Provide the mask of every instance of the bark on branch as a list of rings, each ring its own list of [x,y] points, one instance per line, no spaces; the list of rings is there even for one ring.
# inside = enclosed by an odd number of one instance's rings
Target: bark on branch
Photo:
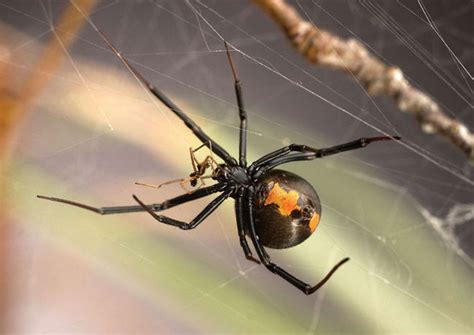
[[[366,89],[370,95],[387,95],[393,98],[399,110],[413,114],[424,132],[442,135],[447,138],[455,145],[464,152],[470,161],[474,164],[474,135],[468,128],[457,120],[451,118],[444,113],[436,102],[425,93],[413,87],[405,78],[401,68],[388,66],[375,57],[356,39],[342,39],[326,31],[320,29],[312,23],[305,21],[294,8],[282,0],[253,0],[255,4],[261,7],[284,31],[294,46],[309,62],[337,70],[351,73]]]

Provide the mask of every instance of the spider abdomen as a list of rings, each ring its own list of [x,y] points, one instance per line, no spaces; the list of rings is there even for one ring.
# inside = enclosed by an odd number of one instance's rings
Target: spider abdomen
[[[254,219],[256,232],[261,243],[266,247],[278,249],[288,248],[301,243],[309,237],[315,230],[320,221],[321,211],[321,206],[319,197],[312,185],[304,179],[292,173],[281,170],[271,170],[260,180],[255,200]]]

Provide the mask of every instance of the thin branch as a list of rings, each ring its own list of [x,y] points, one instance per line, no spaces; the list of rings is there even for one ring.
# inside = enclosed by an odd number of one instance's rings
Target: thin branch
[[[0,169],[5,170],[14,146],[24,121],[32,110],[35,102],[47,86],[51,78],[51,74],[59,68],[65,56],[64,48],[69,48],[78,33],[84,24],[84,17],[72,4],[68,4],[59,17],[55,26],[51,26],[53,34],[43,50],[32,70],[30,76],[26,78],[18,94],[13,99],[12,94],[7,86],[10,81],[6,80],[0,86],[1,100],[3,103],[8,94],[10,106],[3,107],[0,113]],[[88,13],[96,6],[98,0],[76,0],[77,4],[82,8],[82,10]],[[0,64],[6,66],[7,64],[6,59],[15,57],[6,49],[0,51]],[[5,71],[11,71],[7,67]]]
[[[345,40],[318,28],[315,24],[305,21],[294,8],[282,0],[253,0],[255,4],[261,7],[284,31],[294,46],[309,62],[333,69],[350,73],[364,86],[370,95],[387,95],[393,98],[398,108],[402,111],[412,113],[424,132],[441,135],[447,138],[455,145],[464,152],[470,161],[474,164],[474,135],[464,124],[446,115],[431,97],[410,85],[400,68],[386,65],[373,55],[358,41],[352,38]]]
[[[72,5],[68,5],[60,17],[55,27],[50,27],[57,32],[45,47],[31,74],[26,80],[18,95],[12,91],[11,83],[15,81],[14,72],[9,64],[15,56],[9,50],[8,44],[0,40],[0,167],[0,204],[0,268],[2,272],[0,276],[0,333],[8,332],[6,322],[8,311],[14,302],[12,297],[8,294],[8,290],[12,276],[9,271],[11,252],[8,248],[10,244],[10,227],[9,223],[6,184],[10,159],[12,155],[20,127],[32,108],[31,107],[47,86],[51,76],[43,73],[52,74],[60,65],[64,57],[64,51],[60,48],[58,38],[66,48],[72,44],[75,36],[83,25],[83,18]],[[80,6],[88,13],[95,7],[97,0],[77,0]]]

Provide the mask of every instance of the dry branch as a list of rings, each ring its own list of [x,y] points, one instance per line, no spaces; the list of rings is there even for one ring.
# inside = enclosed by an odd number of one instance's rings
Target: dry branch
[[[60,17],[54,29],[54,34],[48,43],[30,75],[26,80],[18,95],[10,86],[14,79],[15,73],[9,65],[15,56],[10,50],[7,43],[0,41],[0,164],[0,266],[2,272],[0,276],[0,333],[7,333],[6,319],[14,299],[8,295],[9,280],[12,280],[12,275],[8,268],[10,255],[9,245],[9,227],[6,182],[8,174],[9,163],[15,144],[15,138],[34,103],[46,87],[51,77],[50,75],[59,67],[65,55],[66,49],[74,42],[74,37],[83,25],[84,21],[83,13],[88,14],[96,4],[97,0],[76,0],[76,4],[84,11],[80,14],[73,5],[68,5]]]
[[[8,162],[9,154],[12,150],[15,140],[15,134],[32,109],[31,107],[46,87],[52,75],[61,64],[65,57],[67,50],[75,39],[75,36],[84,24],[85,16],[96,6],[97,0],[77,0],[74,5],[70,4],[66,6],[53,29],[51,37],[33,68],[33,69],[21,88],[19,93],[15,100],[15,104],[6,108],[2,108],[0,115],[0,167]],[[6,66],[8,65],[8,58],[13,58],[15,55],[10,55],[8,50],[0,50],[0,63],[2,67],[11,72]],[[6,97],[7,87],[0,87],[0,93],[4,92],[3,97]],[[82,13],[77,10],[76,6],[82,9]],[[2,84],[6,85],[9,81],[5,80]]]
[[[447,116],[431,97],[410,85],[400,68],[386,65],[374,56],[358,41],[352,38],[345,40],[318,28],[315,24],[305,21],[294,8],[282,0],[252,0],[259,6],[277,23],[279,24],[297,50],[310,62],[330,68],[350,73],[364,86],[370,95],[380,95],[384,94],[392,97],[398,107],[402,111],[412,113],[425,133],[436,133],[447,138],[467,155],[471,162],[474,162],[474,135],[466,126],[458,121]]]

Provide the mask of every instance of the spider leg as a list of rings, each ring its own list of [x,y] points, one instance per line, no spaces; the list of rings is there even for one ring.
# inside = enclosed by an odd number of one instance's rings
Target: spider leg
[[[237,102],[239,110],[240,124],[239,131],[240,129],[239,150],[239,165],[244,168],[247,166],[246,157],[246,152],[247,128],[247,115],[244,106],[242,94],[241,83],[238,77],[233,63],[231,57],[228,47],[227,43],[224,41],[225,46],[228,59],[231,69],[234,80],[234,85]]]
[[[244,220],[245,215],[244,212],[244,207],[242,195],[239,195],[236,199],[235,204],[235,208],[237,224],[238,232],[241,246],[244,252],[246,259],[254,262],[260,265],[260,261],[253,256],[249,246],[245,235]]]
[[[195,173],[197,172],[197,165],[195,164],[198,164],[197,160],[194,154],[195,151],[190,147],[189,149],[191,162],[192,164],[194,174]]]
[[[222,191],[227,186],[224,184],[216,184],[206,188],[202,188],[190,194],[184,194],[165,201],[161,203],[151,204],[146,207],[153,211],[161,211],[187,202],[201,198],[214,193]],[[95,207],[69,200],[60,198],[37,195],[38,198],[51,201],[63,203],[84,209],[103,215],[114,214],[120,214],[138,212],[142,212],[146,210],[141,206],[136,205],[126,206],[102,207]]]
[[[115,54],[130,72],[131,71],[142,84],[171,111],[182,120],[185,124],[201,142],[220,157],[228,164],[232,166],[237,165],[237,161],[222,147],[208,136],[197,124],[180,109],[162,92],[145,79],[121,54],[115,47],[102,31],[97,29],[97,31],[107,45]]]
[[[266,252],[263,246],[259,241],[255,229],[253,218],[253,191],[250,191],[246,196],[246,204],[248,207],[248,212],[247,219],[249,220],[250,236],[256,251],[261,261],[266,267],[270,271],[275,274],[276,274],[300,290],[307,295],[309,295],[313,293],[325,284],[339,267],[349,260],[349,258],[344,258],[333,267],[320,282],[313,286],[311,286],[292,275],[274,263],[272,261]]]
[[[316,158],[314,153],[309,152],[307,153],[300,153],[290,154],[286,156],[279,157],[256,169],[252,175],[253,179],[258,179],[261,175],[270,170],[276,167],[285,163],[304,160],[312,160]]]
[[[158,185],[140,182],[135,182],[135,185],[144,186],[158,189],[162,187],[162,186],[169,185],[175,183],[182,183],[188,181],[192,179],[193,178],[190,177],[186,178],[180,178],[171,180],[158,184]]]
[[[304,145],[296,144],[292,144],[274,151],[262,157],[254,162],[249,168],[250,173],[255,173],[257,177],[261,175],[261,173],[284,163],[301,160],[310,160],[327,156],[343,152],[362,148],[373,142],[393,140],[400,140],[400,136],[378,136],[380,137],[362,138],[349,142],[331,147],[318,149]],[[292,155],[291,152],[297,152]]]
[[[160,222],[166,224],[185,230],[194,229],[204,220],[228,198],[232,192],[232,189],[228,189],[221,194],[207,205],[197,216],[188,223],[170,218],[166,216],[156,214],[153,209],[149,207],[140,200],[137,196],[133,195],[134,200],[147,212],[155,219]]]

